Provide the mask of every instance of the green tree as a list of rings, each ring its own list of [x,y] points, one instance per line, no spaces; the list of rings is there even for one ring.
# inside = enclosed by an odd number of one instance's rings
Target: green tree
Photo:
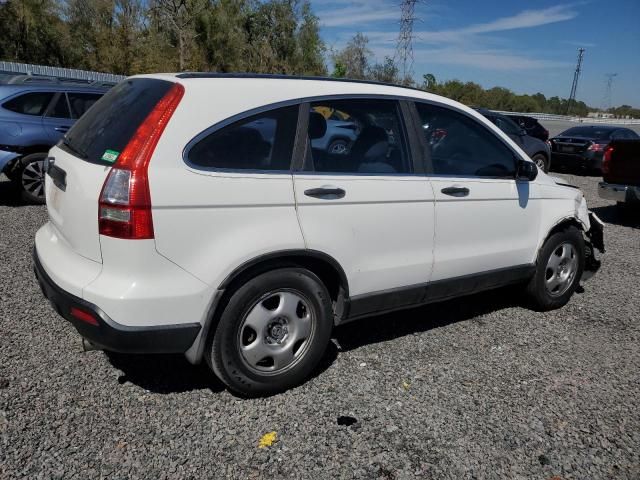
[[[369,38],[361,33],[357,33],[347,44],[342,50],[333,53],[332,58],[334,65],[339,65],[344,71],[343,77],[354,79],[366,79],[370,69],[370,60],[372,56],[372,52],[368,47]]]

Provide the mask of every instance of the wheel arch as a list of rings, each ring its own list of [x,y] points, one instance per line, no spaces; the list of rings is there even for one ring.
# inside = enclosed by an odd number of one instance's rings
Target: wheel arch
[[[334,323],[338,322],[347,312],[349,303],[349,290],[347,277],[343,269],[337,261],[329,255],[319,251],[299,249],[278,251],[258,256],[243,263],[234,269],[222,282],[217,289],[204,325],[194,343],[185,354],[188,360],[195,364],[201,361],[207,342],[211,341],[217,324],[233,292],[249,279],[257,275],[280,268],[295,267],[307,269],[316,274],[327,288],[334,305]]]
[[[571,226],[575,227],[584,234],[586,233],[586,229],[584,225],[575,217],[571,216],[567,216],[560,219],[554,224],[551,227],[547,232],[538,246],[536,253],[536,263],[537,263],[539,254],[543,247],[546,243],[549,238],[556,233],[565,229]]]

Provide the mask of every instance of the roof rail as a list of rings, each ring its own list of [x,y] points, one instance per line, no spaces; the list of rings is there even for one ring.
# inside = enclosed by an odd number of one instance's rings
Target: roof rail
[[[20,85],[29,84],[39,85],[46,84],[69,85],[80,85],[99,88],[108,88],[112,87],[117,83],[106,81],[96,81],[85,79],[66,78],[32,75],[0,74],[0,84]]]
[[[344,78],[338,78],[319,76],[304,76],[280,74],[237,73],[201,72],[184,72],[176,75],[176,77],[185,79],[192,78],[226,78],[249,79],[253,78],[258,79],[276,79],[299,80],[325,81],[375,85],[401,88],[419,91],[426,93],[425,90],[415,87],[405,86],[391,83],[368,80]]]

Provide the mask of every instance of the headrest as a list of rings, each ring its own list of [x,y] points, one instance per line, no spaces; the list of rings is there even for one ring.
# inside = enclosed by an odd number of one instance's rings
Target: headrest
[[[318,112],[312,111],[309,118],[309,126],[308,130],[309,134],[309,138],[312,140],[321,138],[325,136],[327,129],[327,122],[324,116]]]

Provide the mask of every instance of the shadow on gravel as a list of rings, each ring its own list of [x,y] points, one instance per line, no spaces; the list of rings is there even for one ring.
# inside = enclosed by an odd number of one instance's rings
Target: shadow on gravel
[[[590,209],[602,220],[607,223],[622,226],[634,228],[640,228],[640,207],[628,207],[624,210],[620,210],[616,205],[609,205],[607,206],[595,207]]]
[[[7,206],[11,207],[22,206],[18,195],[12,182],[3,177],[0,181],[0,206]]]
[[[143,355],[123,354],[104,351],[106,357],[113,366],[124,373],[118,379],[118,384],[124,384],[128,382],[152,392],[161,394],[178,393],[207,389],[215,393],[222,392],[226,387],[209,368],[204,360],[200,365],[192,365],[181,354],[169,355]],[[330,342],[322,359],[308,380],[320,375],[333,364],[338,354],[337,346]]]
[[[122,370],[123,374],[118,379],[118,383],[123,384],[129,382],[152,392],[163,394],[188,392],[189,391],[207,389],[213,392],[221,392],[226,388],[209,369],[205,363],[195,366],[191,364],[181,355],[138,355],[122,354],[111,352],[104,352],[109,361],[115,368]]]
[[[521,305],[521,287],[507,287],[443,302],[355,321],[335,329],[333,336],[345,352],[365,345],[387,341],[413,334],[419,333],[458,322],[472,319],[481,324],[485,321],[477,317],[499,310]]]

